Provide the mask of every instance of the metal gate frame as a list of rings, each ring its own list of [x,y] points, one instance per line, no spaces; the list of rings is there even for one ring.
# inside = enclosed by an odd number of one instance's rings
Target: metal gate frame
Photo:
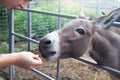
[[[30,50],[31,42],[34,43],[38,44],[38,41],[31,39],[30,35],[31,37],[31,12],[42,14],[54,16],[60,17],[69,18],[73,19],[77,17],[76,16],[65,14],[51,12],[47,11],[43,11],[39,10],[40,11],[36,10],[28,9],[24,9],[21,11],[27,11],[28,13],[28,21],[27,19],[28,23],[28,30],[29,34],[28,32],[28,37],[24,36],[14,32],[14,10],[9,10],[9,51],[10,53],[14,52],[14,36],[19,36],[17,37],[23,38],[28,41],[28,44]],[[89,60],[82,58],[74,58],[80,61],[82,61],[88,64],[90,64],[103,69],[113,73],[120,74],[120,71],[109,67],[107,66],[102,65],[98,65],[98,64]],[[42,72],[35,69],[30,70],[48,79],[49,80],[54,80],[56,79],[54,79],[51,77],[47,75]],[[10,80],[13,80],[14,75],[15,77],[14,73],[15,75],[14,71],[14,67],[12,64],[9,68],[9,72]],[[60,77],[59,71],[60,67],[59,64],[60,66],[60,62],[58,59],[57,64],[57,76],[56,80],[61,80],[60,79],[59,77]],[[118,22],[114,22],[113,25],[120,26],[120,23]],[[22,9],[17,9],[20,10]]]

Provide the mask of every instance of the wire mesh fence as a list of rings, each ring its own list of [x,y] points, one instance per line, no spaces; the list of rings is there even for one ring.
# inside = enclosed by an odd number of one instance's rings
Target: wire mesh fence
[[[8,13],[7,9],[3,8],[1,4],[0,6],[0,32],[1,36],[0,34],[0,40],[6,40],[7,36],[8,28]]]

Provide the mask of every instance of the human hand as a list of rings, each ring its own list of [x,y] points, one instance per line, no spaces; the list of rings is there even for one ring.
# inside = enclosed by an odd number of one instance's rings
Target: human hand
[[[21,9],[25,8],[29,1],[32,1],[30,0],[0,0],[0,2],[5,8],[10,9],[23,8]]]
[[[40,56],[34,54],[30,52],[19,52],[21,53],[16,53],[16,60],[14,64],[15,65],[17,66],[28,70],[41,65],[42,64],[42,60],[38,57]]]

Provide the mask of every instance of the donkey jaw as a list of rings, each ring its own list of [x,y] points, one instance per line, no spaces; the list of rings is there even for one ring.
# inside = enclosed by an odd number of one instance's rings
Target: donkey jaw
[[[42,38],[41,39],[39,43],[39,52],[42,54],[40,55],[46,59],[50,60],[54,59],[58,59],[60,55],[60,47],[59,43],[60,43],[59,37],[57,32],[53,32],[49,34]]]
[[[54,51],[53,51],[46,53],[42,53],[41,56],[46,59],[49,60],[58,59],[58,55],[56,54],[59,54]]]

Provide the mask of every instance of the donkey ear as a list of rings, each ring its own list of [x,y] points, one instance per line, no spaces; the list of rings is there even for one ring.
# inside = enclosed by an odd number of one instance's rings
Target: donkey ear
[[[97,23],[99,23],[106,18],[106,16],[102,16],[102,17],[97,18],[93,20],[91,20],[91,23],[95,25],[97,25]]]
[[[83,10],[80,10],[77,16],[77,19],[87,19],[87,18],[84,13]]]

